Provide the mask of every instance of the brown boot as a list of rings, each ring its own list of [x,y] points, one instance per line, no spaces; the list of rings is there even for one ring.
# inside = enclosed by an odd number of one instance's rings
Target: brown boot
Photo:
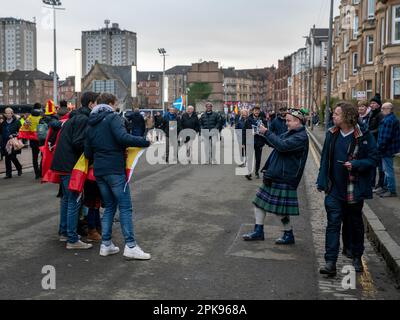
[[[89,231],[88,229],[88,233],[87,240],[89,242],[100,242],[102,239],[102,237],[96,229],[90,229]]]

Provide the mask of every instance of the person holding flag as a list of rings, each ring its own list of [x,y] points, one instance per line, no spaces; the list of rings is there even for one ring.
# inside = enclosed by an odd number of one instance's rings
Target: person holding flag
[[[102,242],[99,255],[104,257],[119,253],[119,248],[112,243],[112,229],[114,217],[118,206],[119,207],[121,228],[125,239],[124,257],[129,260],[133,259],[142,260],[147,260],[151,259],[151,255],[143,251],[137,244],[134,233],[134,228],[132,220],[133,210],[130,190],[126,175],[132,176],[127,167],[127,161],[126,156],[128,147],[146,148],[150,146],[150,142],[142,137],[136,137],[129,134],[124,126],[122,119],[115,112],[117,100],[114,95],[107,93],[102,93],[97,100],[97,105],[90,114],[89,121],[89,126],[85,143],[84,155],[87,158],[94,161],[94,173],[101,194],[105,209],[102,224]],[[134,157],[128,158],[128,161],[131,165],[130,169],[133,169],[135,164]]]
[[[41,172],[39,166],[39,162],[38,160],[40,151],[39,148],[39,142],[37,133],[37,129],[40,121],[42,118],[41,113],[42,115],[42,108],[40,103],[34,103],[33,109],[31,113],[27,118],[23,125],[21,126],[18,137],[20,139],[24,139],[28,140],[31,148],[32,154],[32,162],[35,174],[35,179],[41,179]]]

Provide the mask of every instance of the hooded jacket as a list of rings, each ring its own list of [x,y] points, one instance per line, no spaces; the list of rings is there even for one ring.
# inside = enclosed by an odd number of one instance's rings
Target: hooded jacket
[[[145,121],[143,117],[140,113],[141,112],[136,112],[128,111],[125,116],[126,118],[129,122],[131,130],[131,134],[134,136],[143,137],[145,133],[146,126]]]
[[[84,151],[84,145],[88,121],[91,110],[87,107],[83,107],[75,111],[75,115],[63,125],[60,134],[60,136],[54,156],[51,169],[58,172],[67,174],[71,173],[76,163]]]
[[[85,155],[88,159],[94,160],[94,173],[96,177],[111,175],[125,175],[126,171],[126,149],[129,147],[140,147],[144,148],[149,147],[150,143],[142,137],[137,137],[129,134],[124,126],[123,119],[117,114],[107,105],[100,105],[95,108],[90,115],[89,120],[89,124],[86,138],[84,151]]]

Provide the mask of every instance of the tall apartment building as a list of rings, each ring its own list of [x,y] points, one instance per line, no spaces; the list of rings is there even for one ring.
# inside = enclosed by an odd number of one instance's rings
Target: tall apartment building
[[[332,83],[333,95],[341,99],[355,99],[358,92],[365,92],[367,99],[371,99],[376,93],[380,93],[383,99],[400,99],[400,0],[342,0],[340,7],[340,16],[336,17],[334,28],[334,39]]]
[[[18,69],[19,70],[30,71],[36,69],[37,65],[37,46],[36,23],[14,18],[0,18],[0,72],[11,72]]]
[[[137,65],[137,36],[135,32],[120,29],[118,24],[114,23],[109,27],[110,20],[105,20],[106,27],[99,30],[89,31],[82,31],[82,58],[83,74],[86,75],[94,65],[96,61],[101,64],[116,66],[120,66]]]

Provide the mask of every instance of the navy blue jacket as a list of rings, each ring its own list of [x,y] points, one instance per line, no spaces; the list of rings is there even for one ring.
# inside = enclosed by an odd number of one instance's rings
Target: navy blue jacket
[[[279,116],[278,116],[271,122],[270,131],[273,133],[279,136],[288,131],[287,125],[286,123],[286,119],[284,119]]]
[[[267,131],[264,137],[268,145],[274,149],[267,161],[265,166],[264,179],[277,183],[287,184],[295,188],[297,188],[300,183],[304,170],[308,155],[309,145],[309,140],[304,126],[296,130],[292,130],[278,136],[270,131]]]
[[[125,116],[128,121],[129,121],[131,129],[131,133],[133,136],[144,137],[145,133],[146,126],[145,125],[145,121],[143,117],[140,113],[141,112],[134,112],[128,111]]]
[[[353,164],[352,174],[356,177],[354,194],[356,203],[366,199],[372,199],[373,195],[372,190],[372,181],[378,161],[378,154],[375,140],[372,134],[365,128],[357,126],[357,135],[361,135],[357,138],[358,140],[359,148],[358,159],[350,162]],[[323,191],[327,194],[331,193],[332,185],[333,150],[335,146],[335,142],[340,131],[335,126],[327,132],[321,158],[321,164],[317,184],[318,190]]]
[[[379,132],[377,144],[380,155],[384,157],[392,157],[396,154],[400,152],[400,123],[395,114],[391,113],[385,117],[381,123],[379,127]]]
[[[242,145],[246,145],[246,130],[251,130],[252,128],[251,124],[248,120],[248,118],[245,119],[241,117],[240,118],[235,127],[236,130],[241,130],[242,144]]]
[[[150,143],[142,137],[136,137],[129,134],[125,128],[123,120],[119,115],[109,111],[105,111],[93,114],[89,116],[89,125],[86,138],[84,151],[86,158],[94,160],[94,173],[96,177],[111,175],[125,175],[126,169],[126,149],[129,147],[149,147]]]

